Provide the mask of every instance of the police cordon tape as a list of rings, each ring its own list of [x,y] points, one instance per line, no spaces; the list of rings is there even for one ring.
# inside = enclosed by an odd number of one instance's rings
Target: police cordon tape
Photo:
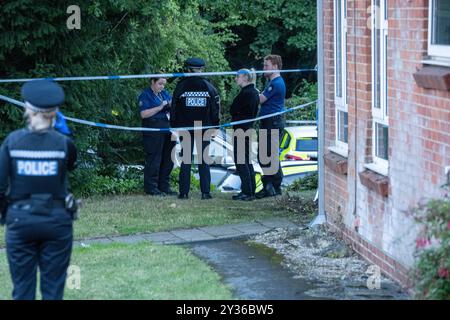
[[[86,120],[64,116],[65,119],[69,121],[81,124],[103,128],[120,130],[133,131],[176,131],[197,130],[229,127],[235,125],[256,121],[280,115],[300,109],[305,108],[313,104],[317,103],[317,100],[290,108],[286,109],[282,111],[258,117],[239,121],[232,122],[220,125],[212,126],[190,127],[164,128],[155,128],[133,127],[120,126],[101,123]],[[0,99],[15,105],[25,108],[25,103],[19,101],[9,97],[0,94]]]
[[[110,80],[129,79],[152,78],[163,78],[180,77],[203,76],[237,75],[237,71],[225,71],[223,72],[209,72],[187,73],[165,73],[151,74],[129,75],[121,75],[99,76],[90,76],[68,77],[59,77],[37,78],[9,79],[0,79],[0,83],[29,82],[27,81],[38,80],[65,81],[74,81],[97,80]],[[254,71],[255,74],[270,73],[278,72],[279,73],[310,72],[314,71],[315,72],[318,70],[315,68],[313,69],[297,69],[275,70],[270,70]]]

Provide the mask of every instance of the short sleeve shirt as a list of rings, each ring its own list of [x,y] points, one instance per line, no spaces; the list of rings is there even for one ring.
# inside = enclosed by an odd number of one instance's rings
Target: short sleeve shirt
[[[150,88],[146,88],[140,95],[138,100],[139,106],[139,110],[140,112],[156,107],[160,106],[164,100],[168,101],[172,99],[168,91],[164,90],[160,94],[155,94]],[[161,110],[150,118],[157,119],[162,119],[167,120],[166,112]]]
[[[275,78],[269,82],[262,94],[268,99],[261,105],[259,116],[270,114],[284,110],[285,106],[284,107],[286,93],[286,89],[285,82],[281,76]]]

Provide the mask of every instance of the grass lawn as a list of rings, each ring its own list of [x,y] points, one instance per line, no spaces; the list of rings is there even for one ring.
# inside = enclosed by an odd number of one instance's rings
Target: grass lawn
[[[65,299],[166,299],[170,300],[187,299],[233,299],[230,289],[221,283],[220,277],[207,265],[184,248],[173,246],[152,245],[147,242],[133,245],[121,244],[95,245],[85,248],[80,247],[73,250],[71,265],[79,266],[80,274],[79,289],[73,287],[78,283],[69,277],[68,283],[72,284],[72,290],[66,286]],[[0,300],[11,299],[11,290],[12,286],[6,259],[6,255],[3,251],[0,255]]]
[[[272,198],[248,202],[231,200],[231,194],[213,193],[213,200],[200,200],[200,194],[196,193],[190,194],[190,200],[179,200],[176,196],[166,197],[156,197],[140,195],[95,197],[84,200],[84,207],[81,212],[80,218],[74,223],[75,239],[109,235],[126,235],[144,232],[155,232],[186,228],[252,221],[258,219],[279,216],[293,216],[283,206]],[[4,247],[4,229],[3,226],[0,230],[0,247]]]

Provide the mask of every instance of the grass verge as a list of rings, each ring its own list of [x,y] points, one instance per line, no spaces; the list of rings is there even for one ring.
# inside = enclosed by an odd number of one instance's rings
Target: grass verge
[[[79,270],[80,282],[76,281],[76,272],[69,273],[65,294],[65,299],[106,299],[126,299],[178,300],[193,299],[233,299],[230,289],[226,285],[222,284],[219,275],[187,249],[181,247],[156,245],[143,242],[139,244],[121,244],[93,245],[86,248],[78,247],[73,250],[71,265],[78,267],[71,270]],[[0,300],[11,299],[11,291],[12,287],[5,252],[1,252],[0,257]]]
[[[92,237],[126,235],[148,232],[155,232],[204,226],[216,226],[234,223],[255,221],[255,220],[282,216],[295,218],[299,216],[292,207],[301,212],[306,203],[302,202],[296,203],[286,202],[286,196],[281,197],[264,199],[248,202],[231,200],[231,194],[213,193],[213,200],[200,200],[200,194],[192,193],[189,200],[179,200],[176,196],[166,197],[159,197],[139,195],[119,196],[109,196],[95,197],[84,200],[84,207],[81,212],[80,218],[74,223],[74,233],[75,239],[80,239]],[[0,247],[4,247],[4,228],[0,228]],[[312,199],[315,194],[311,192],[304,192],[305,197]]]

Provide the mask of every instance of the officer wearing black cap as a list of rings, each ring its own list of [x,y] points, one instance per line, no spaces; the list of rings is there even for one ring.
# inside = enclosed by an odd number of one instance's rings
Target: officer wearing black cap
[[[198,76],[190,76],[182,79],[178,83],[175,89],[173,96],[171,112],[171,123],[172,127],[194,127],[194,122],[201,123],[202,126],[219,125],[220,103],[220,98],[217,89],[205,78]],[[198,166],[200,178],[200,184],[202,195],[202,199],[211,199],[210,188],[211,178],[209,165],[202,156],[204,151],[208,146],[210,142],[208,138],[204,139],[197,139],[196,144],[199,157],[199,162]],[[179,199],[187,199],[190,187],[190,180],[191,162],[182,161],[179,178]],[[190,58],[186,61],[185,65],[188,72],[202,72],[205,65],[204,59],[198,58]],[[202,135],[194,135],[194,131],[190,130],[188,134],[190,137],[189,141],[181,141],[183,158],[185,154],[192,155],[194,141],[194,137],[203,136],[205,130],[201,130]]]
[[[13,286],[13,298],[30,300],[35,299],[37,267],[40,272],[40,286],[43,299],[62,299],[72,248],[72,225],[74,208],[65,205],[68,198],[67,171],[75,169],[76,155],[76,148],[69,138],[55,131],[53,126],[58,108],[64,101],[64,91],[57,83],[45,80],[28,81],[22,88],[22,96],[25,101],[26,109],[25,113],[28,123],[27,127],[13,132],[4,140],[0,150],[0,207],[5,207],[3,220],[6,224],[6,250]]]

